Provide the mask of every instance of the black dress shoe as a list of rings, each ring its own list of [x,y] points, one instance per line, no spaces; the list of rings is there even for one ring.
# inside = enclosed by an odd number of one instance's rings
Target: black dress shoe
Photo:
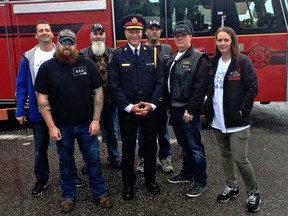
[[[145,184],[149,192],[155,195],[160,194],[160,188],[157,182],[155,181],[151,182],[146,182]]]
[[[122,196],[123,200],[132,200],[134,197],[134,191],[133,187],[125,187],[122,193]]]

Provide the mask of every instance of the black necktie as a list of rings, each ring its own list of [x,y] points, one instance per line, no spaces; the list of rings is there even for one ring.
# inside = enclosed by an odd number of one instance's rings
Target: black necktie
[[[139,58],[138,54],[138,50],[137,47],[134,51],[134,54],[137,61],[138,61],[138,56]]]

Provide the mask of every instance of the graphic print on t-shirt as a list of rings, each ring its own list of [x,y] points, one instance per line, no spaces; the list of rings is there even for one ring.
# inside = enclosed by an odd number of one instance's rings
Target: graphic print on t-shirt
[[[86,67],[74,67],[76,68],[72,68],[73,72],[73,76],[76,76],[87,75],[87,71]]]
[[[214,80],[214,85],[215,89],[223,89],[224,78],[229,65],[231,61],[231,59],[228,61],[224,63],[222,60],[222,58],[220,58],[218,62],[218,65],[216,74]]]
[[[223,89],[223,85],[225,73],[225,71],[221,70],[222,71],[217,71],[217,74],[216,72],[214,83],[215,81],[215,89]]]

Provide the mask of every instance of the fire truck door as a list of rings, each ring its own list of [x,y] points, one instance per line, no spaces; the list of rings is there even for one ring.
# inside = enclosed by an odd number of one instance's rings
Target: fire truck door
[[[0,75],[0,105],[6,104],[14,100],[15,84],[15,80],[16,74],[13,74],[12,72],[15,65],[13,61],[13,44],[11,34],[11,30],[9,10],[8,9],[9,5],[5,4],[0,4],[0,45],[1,49],[0,54],[0,62],[1,66]]]

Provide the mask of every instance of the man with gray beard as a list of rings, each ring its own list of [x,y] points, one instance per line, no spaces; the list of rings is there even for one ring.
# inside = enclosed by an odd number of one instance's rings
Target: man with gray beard
[[[106,135],[106,139],[108,154],[107,158],[109,163],[111,167],[118,169],[122,169],[122,166],[119,155],[118,146],[117,108],[117,107],[112,97],[108,80],[108,72],[107,65],[110,54],[113,50],[105,45],[106,39],[106,34],[104,28],[102,24],[96,23],[91,28],[90,36],[91,42],[91,46],[83,49],[79,53],[83,53],[85,57],[93,61],[96,67],[100,73],[104,82],[103,87],[102,85],[104,96],[104,104],[101,116],[101,122],[105,131]],[[82,173],[85,174],[86,172],[86,165],[83,166]]]

